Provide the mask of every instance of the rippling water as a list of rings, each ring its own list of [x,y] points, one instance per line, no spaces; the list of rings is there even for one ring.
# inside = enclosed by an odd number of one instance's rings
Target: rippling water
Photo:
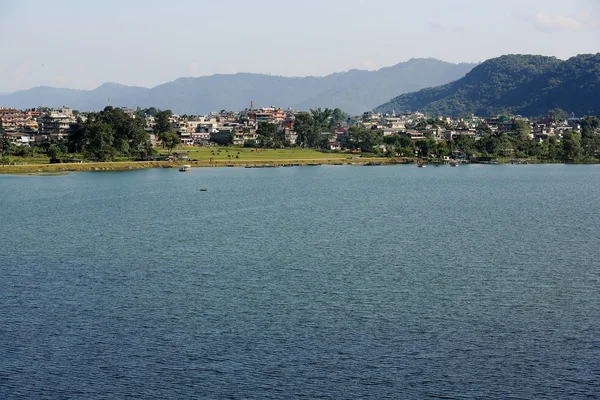
[[[379,167],[314,167],[267,169],[197,169],[185,174],[170,170],[72,174],[58,177],[0,176],[0,398],[134,398],[155,399],[210,398],[246,399],[305,398],[499,398],[599,398],[600,382],[600,166],[478,166],[453,168]]]

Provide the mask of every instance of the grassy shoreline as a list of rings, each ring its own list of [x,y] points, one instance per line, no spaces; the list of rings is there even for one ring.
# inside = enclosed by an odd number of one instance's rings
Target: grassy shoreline
[[[371,163],[390,164],[415,162],[415,160],[409,160],[375,157],[362,157],[353,159],[339,158],[291,159],[292,158],[278,159],[250,160],[211,160],[170,162],[166,161],[142,161],[75,163],[49,164],[0,165],[0,174],[26,174],[72,172],[115,171],[137,170],[155,168],[177,168],[184,164],[194,167],[266,167],[273,167],[285,165],[297,165],[301,166],[316,165],[365,165]]]
[[[431,164],[438,164],[440,160],[420,160],[416,158],[392,158],[377,156],[369,156],[345,153],[328,153],[305,149],[295,150],[270,150],[257,152],[247,149],[242,149],[220,148],[201,148],[188,151],[191,160],[181,161],[123,161],[72,163],[59,163],[55,164],[34,162],[27,160],[16,165],[0,165],[0,174],[60,174],[71,172],[117,171],[138,170],[154,168],[178,168],[184,164],[202,168],[219,167],[274,167],[288,165],[300,166],[319,165],[376,165],[409,164],[421,161]],[[495,164],[512,164],[513,158],[498,158],[492,162],[488,161],[473,161],[474,163]],[[516,164],[527,164],[550,163],[534,159],[520,159]],[[238,154],[242,158],[235,158]],[[189,149],[179,149],[185,151]]]

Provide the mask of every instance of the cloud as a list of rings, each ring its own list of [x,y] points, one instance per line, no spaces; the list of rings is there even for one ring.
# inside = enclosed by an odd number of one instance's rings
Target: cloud
[[[534,20],[536,26],[541,29],[556,31],[579,31],[599,29],[600,27],[600,19],[597,19],[588,13],[582,12],[577,15],[559,14],[551,14],[540,11],[535,15]]]

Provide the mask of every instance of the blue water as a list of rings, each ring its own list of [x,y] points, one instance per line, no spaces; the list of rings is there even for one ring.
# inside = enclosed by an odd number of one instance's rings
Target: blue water
[[[550,165],[516,166],[468,166],[449,168],[323,166],[268,169],[209,168],[180,173],[175,170],[81,173],[51,177],[0,175],[0,399],[134,398],[153,399],[303,399],[400,398],[591,399],[600,397],[600,166]]]

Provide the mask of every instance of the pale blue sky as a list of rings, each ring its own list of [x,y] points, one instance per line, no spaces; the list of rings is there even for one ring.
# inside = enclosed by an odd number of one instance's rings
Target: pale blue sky
[[[107,81],[149,87],[185,76],[200,76],[218,73],[255,72],[291,76],[322,75],[352,69],[375,69],[417,57],[433,57],[452,62],[475,62],[510,53],[531,53],[557,56],[563,59],[581,53],[600,52],[600,0],[425,0],[413,1],[387,0],[264,0],[260,1],[222,0],[217,1],[193,0],[105,0],[101,1],[73,0],[0,0],[0,36],[3,42],[0,57],[0,93],[42,85],[88,89],[94,88]]]

